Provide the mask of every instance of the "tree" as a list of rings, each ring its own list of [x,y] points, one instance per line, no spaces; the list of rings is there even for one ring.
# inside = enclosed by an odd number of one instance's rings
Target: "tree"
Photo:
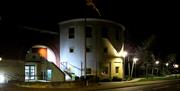
[[[155,42],[155,35],[150,36],[147,40],[146,40],[143,42],[141,47],[139,47],[139,53],[140,59],[142,62],[143,67],[144,65],[145,71],[145,75],[147,79],[148,77],[148,71],[150,67],[153,68],[153,66],[155,59],[154,53],[152,51],[153,45]]]
[[[178,56],[174,53],[170,53],[172,54],[167,55],[165,59],[167,61],[165,62],[169,64],[167,68],[167,73],[169,73],[173,71],[174,67],[173,65],[176,63],[176,56]]]

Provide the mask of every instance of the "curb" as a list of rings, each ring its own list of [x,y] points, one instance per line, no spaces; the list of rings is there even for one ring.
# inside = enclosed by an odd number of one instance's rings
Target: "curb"
[[[163,82],[171,82],[171,81],[177,81],[177,79],[176,80],[152,81],[149,83],[147,82],[147,83],[140,83],[140,84],[136,84],[136,82],[128,82],[128,83],[133,83],[129,85],[124,85],[124,86],[114,86],[114,87],[101,87],[101,88],[96,87],[96,88],[87,88],[87,91],[94,91],[94,90],[105,90],[106,89],[107,90],[107,89],[116,89],[116,88],[134,87],[134,86],[143,86],[143,85],[159,84],[159,83],[168,84],[168,83],[163,83]],[[134,83],[134,84],[133,84]],[[103,85],[102,86],[103,86]]]

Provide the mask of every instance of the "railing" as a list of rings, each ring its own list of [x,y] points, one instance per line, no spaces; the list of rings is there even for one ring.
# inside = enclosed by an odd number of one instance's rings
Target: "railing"
[[[25,77],[25,75],[22,75],[14,73],[6,73],[4,74],[6,82],[13,81],[24,81]]]
[[[60,67],[72,80],[73,75],[75,75],[69,68],[68,70],[68,66],[70,66],[78,70],[82,71],[82,69],[75,66],[67,62],[62,62],[60,63]]]
[[[64,71],[64,70],[69,71],[70,71],[67,66],[68,65],[69,65],[78,70],[82,71],[82,69],[75,66],[67,62],[61,62],[60,64],[60,68]],[[66,65],[63,64],[65,63]],[[63,68],[61,68],[61,67],[62,67]]]

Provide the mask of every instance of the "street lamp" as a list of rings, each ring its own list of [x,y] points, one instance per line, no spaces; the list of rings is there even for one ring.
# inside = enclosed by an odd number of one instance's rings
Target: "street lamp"
[[[133,61],[136,65],[136,63],[138,60],[138,58],[133,58]]]
[[[159,61],[156,61],[155,64],[158,65],[159,63]]]
[[[125,78],[125,58],[128,54],[129,53],[125,51],[122,53],[123,59],[124,57],[123,66],[123,74],[124,72],[123,76],[124,80]]]
[[[132,77],[134,66],[135,64],[135,70],[136,68],[136,63],[138,60],[138,58],[134,57],[133,60],[132,68],[131,73],[131,79]],[[136,73],[135,72],[135,74],[136,74]]]
[[[158,65],[159,63],[159,61],[155,61],[155,64]],[[158,66],[157,68],[157,77],[158,75]]]
[[[179,68],[179,65],[178,64],[174,64],[174,68]]]
[[[138,58],[134,58],[133,61],[135,64],[135,78],[136,76],[136,64],[139,59]]]
[[[177,70],[179,67],[179,65],[177,64],[172,65],[174,66],[176,72],[177,71],[178,73],[178,70]],[[177,72],[175,77],[177,78]]]
[[[166,65],[167,68],[169,65],[169,63],[164,64]]]

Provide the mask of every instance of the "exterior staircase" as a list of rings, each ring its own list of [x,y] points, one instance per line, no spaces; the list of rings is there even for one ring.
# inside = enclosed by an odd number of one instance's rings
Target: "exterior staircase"
[[[67,62],[61,62],[60,64],[60,68],[63,72],[64,70],[65,76],[65,80],[68,81],[74,81],[76,76],[74,72],[73,72],[68,68],[68,64],[69,65],[74,68],[80,70],[81,70],[81,69]]]

